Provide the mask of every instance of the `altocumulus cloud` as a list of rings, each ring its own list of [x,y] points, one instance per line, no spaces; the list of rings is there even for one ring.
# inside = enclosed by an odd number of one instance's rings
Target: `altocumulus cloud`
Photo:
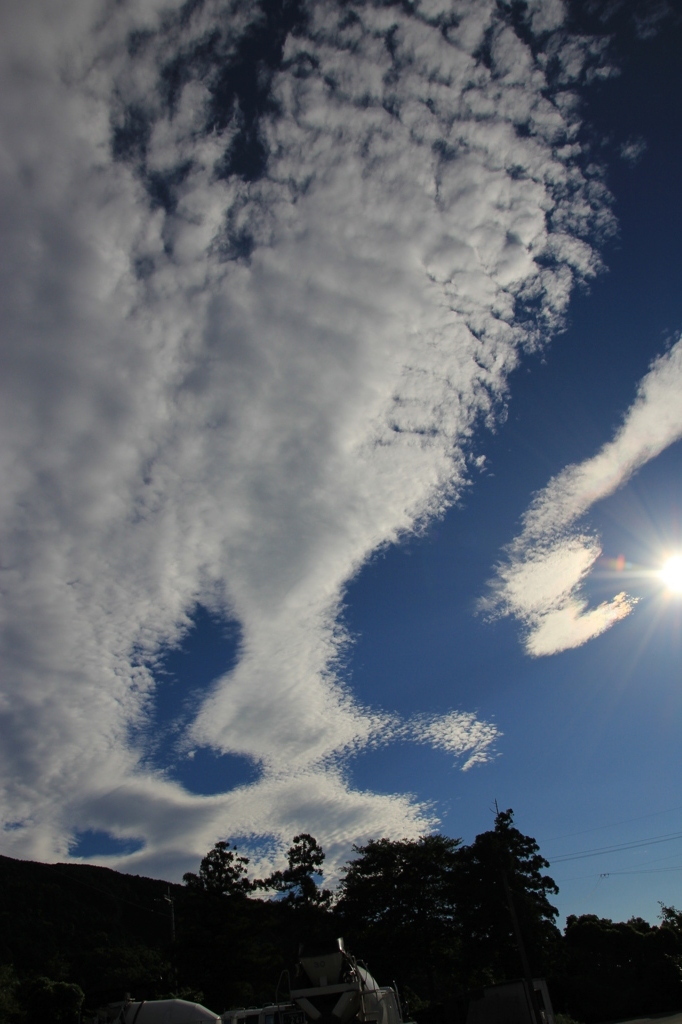
[[[356,791],[343,775],[346,756],[392,737],[450,750],[465,768],[490,756],[497,730],[465,710],[403,723],[389,712],[368,708],[338,679],[343,588],[371,554],[442,512],[464,484],[475,429],[493,424],[516,360],[558,328],[574,282],[598,269],[593,242],[611,226],[607,195],[597,173],[582,169],[575,84],[602,58],[592,41],[566,37],[561,0],[528,4],[525,15],[492,0],[423,0],[412,5],[318,2],[79,3],[20,0],[3,6],[0,158],[2,219],[2,654],[4,665],[0,758],[5,853],[42,859],[65,858],[76,830],[97,828],[142,841],[140,852],[112,860],[123,867],[178,876],[221,834],[267,836],[280,845],[301,827],[318,834],[335,859],[368,835],[414,835],[432,826],[431,812],[410,797]],[[197,797],[146,764],[146,728],[159,685],[152,670],[160,649],[181,639],[197,603],[241,623],[238,665],[196,700],[189,743],[246,756],[261,768],[258,781],[212,797]]]
[[[601,554],[599,539],[593,532],[577,530],[576,525],[592,506],[621,487],[638,469],[682,436],[682,340],[678,340],[667,353],[656,360],[638,386],[636,398],[613,439],[592,458],[562,470],[534,499],[523,519],[523,530],[510,545],[491,585],[491,594],[482,603],[483,610],[516,616],[526,626],[525,648],[533,656],[548,655],[580,645],[597,636],[631,612],[636,601],[623,592],[591,609],[581,592],[580,586]]]

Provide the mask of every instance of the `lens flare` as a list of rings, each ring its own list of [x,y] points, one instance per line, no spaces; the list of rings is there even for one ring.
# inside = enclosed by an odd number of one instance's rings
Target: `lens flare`
[[[682,594],[682,555],[676,555],[669,558],[664,565],[660,572],[660,577],[670,591]]]

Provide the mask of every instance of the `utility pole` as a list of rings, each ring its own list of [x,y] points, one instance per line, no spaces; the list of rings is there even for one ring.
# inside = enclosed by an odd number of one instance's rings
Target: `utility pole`
[[[506,898],[512,921],[515,938],[522,965],[523,974],[527,989],[532,1021],[536,1024],[542,1024],[537,1006],[532,975],[513,899],[507,876],[506,870],[503,869],[501,873]]]
[[[175,944],[176,934],[174,904],[174,899],[170,893],[170,886],[168,886],[168,893],[163,898],[165,902],[169,903],[170,907],[171,931],[172,943]]]
[[[527,991],[532,1024],[543,1024],[536,1002],[533,980],[522,934],[515,907],[506,869],[503,865],[508,858],[508,851],[503,851],[498,837],[498,854],[500,858],[500,862],[502,881],[508,908],[511,916],[514,935],[522,966],[523,975]],[[497,800],[495,798],[496,826],[500,814]]]
[[[163,897],[164,901],[168,903],[170,907],[171,935],[172,942],[170,954],[171,966],[171,979],[174,991],[177,993],[178,987],[177,953],[175,946],[176,938],[175,911],[174,907],[175,901],[171,895],[170,884],[167,890],[167,894]]]

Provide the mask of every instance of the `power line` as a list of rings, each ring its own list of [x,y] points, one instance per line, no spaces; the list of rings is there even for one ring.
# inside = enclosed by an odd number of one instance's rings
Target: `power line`
[[[622,824],[643,820],[651,817],[682,810],[682,805],[674,807],[623,820],[608,824],[602,825],[572,833],[537,841],[541,844],[556,841],[560,839],[569,838],[593,832],[599,830],[615,827]]]
[[[571,854],[557,856],[552,858],[552,863],[561,863],[624,850],[639,848],[643,846],[652,845],[675,840],[682,838],[682,832],[667,834],[634,841],[629,843],[619,844],[601,848],[594,848],[590,850],[581,851]]]
[[[566,882],[574,880],[585,880],[597,877],[602,878],[614,875],[629,875],[649,873],[662,873],[674,871],[682,871],[682,865],[664,868],[655,868],[611,871],[607,872],[602,872],[597,876],[593,874],[585,876],[571,876],[570,878],[556,879],[557,884],[563,884]]]

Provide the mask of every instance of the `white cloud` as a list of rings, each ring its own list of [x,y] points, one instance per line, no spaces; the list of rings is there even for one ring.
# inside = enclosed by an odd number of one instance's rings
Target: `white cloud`
[[[461,770],[466,771],[475,765],[489,761],[493,755],[494,745],[500,735],[498,729],[490,723],[480,721],[472,712],[451,712],[442,716],[423,716],[408,724],[413,736],[420,742],[453,754],[458,758],[465,758]]]
[[[209,0],[188,19],[175,17],[179,3],[99,5],[24,0],[7,6],[0,64],[3,361],[0,412],[4,701],[0,714],[4,852],[49,860],[66,857],[74,830],[96,828],[142,839],[144,849],[115,863],[151,873],[185,870],[220,834],[270,834],[283,843],[298,829],[312,830],[338,856],[368,834],[414,835],[431,825],[430,813],[411,798],[358,792],[342,776],[343,757],[383,738],[404,735],[393,714],[366,708],[334,673],[344,636],[337,619],[344,587],[371,553],[443,510],[463,486],[472,433],[495,416],[520,349],[536,346],[560,323],[575,277],[593,274],[599,261],[587,241],[608,222],[607,196],[579,170],[574,103],[548,99],[542,62],[502,24],[495,2],[460,0],[454,25],[442,3],[423,3],[415,16],[380,4],[358,6],[355,22],[334,2],[310,4],[308,25],[286,39],[281,66],[258,80],[272,100],[251,124],[248,105],[229,97],[228,71],[259,9]],[[197,601],[240,623],[243,639],[238,665],[198,702],[188,742],[248,756],[262,768],[261,781],[217,797],[196,797],[146,766],[145,725],[157,686],[151,663],[163,644],[178,640]],[[480,762],[495,739],[495,727],[460,712],[410,726],[413,738]],[[561,25],[562,6],[531,15],[542,34]],[[491,28],[491,69],[474,56]],[[268,168],[258,176],[229,173],[229,154],[245,168]]]
[[[640,9],[644,12],[634,11],[632,17],[637,35],[642,39],[650,39],[656,36],[661,29],[665,20],[673,14],[673,10],[666,0],[653,0]]]
[[[642,137],[630,139],[621,145],[620,150],[620,157],[632,165],[638,163],[647,148],[647,143]]]
[[[620,488],[640,467],[682,437],[682,341],[678,340],[669,352],[657,359],[638,387],[637,396],[615,436],[594,457],[560,472],[535,498],[523,518],[523,530],[507,549],[507,558],[498,568],[490,596],[482,602],[482,608],[495,614],[513,615],[526,626],[525,647],[534,656],[553,654],[580,645],[597,636],[631,612],[636,602],[624,592],[592,609],[580,593],[581,585],[602,552],[596,536],[575,530],[575,524],[598,502]]]

